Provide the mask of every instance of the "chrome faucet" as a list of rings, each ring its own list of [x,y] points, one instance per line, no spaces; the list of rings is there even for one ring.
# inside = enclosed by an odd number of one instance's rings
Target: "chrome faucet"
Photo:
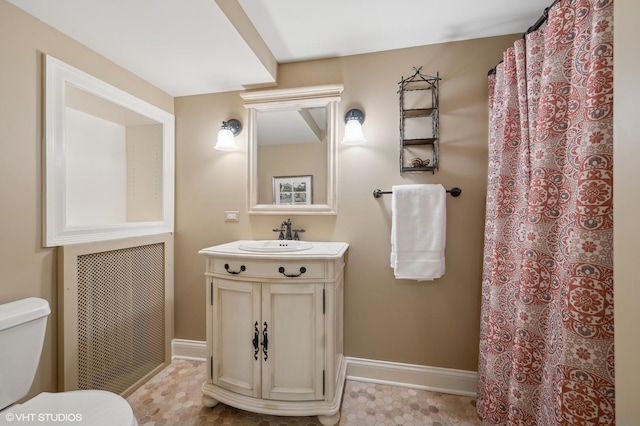
[[[292,229],[292,223],[289,217],[287,220],[282,222],[279,228],[273,229],[274,232],[279,232],[278,240],[299,240],[299,236],[298,233],[306,231],[303,229]]]

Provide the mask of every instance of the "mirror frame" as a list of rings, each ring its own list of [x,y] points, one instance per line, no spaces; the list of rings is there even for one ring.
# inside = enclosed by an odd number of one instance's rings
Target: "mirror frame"
[[[100,241],[129,237],[174,232],[174,166],[175,120],[174,115],[63,62],[49,55],[45,55],[44,124],[44,193],[43,243],[45,247]],[[162,219],[158,221],[120,223],[104,225],[72,227],[66,225],[66,169],[65,116],[66,100],[65,89],[68,84],[96,96],[102,98],[157,122],[163,126],[162,163]]]
[[[247,127],[248,131],[248,213],[270,215],[282,214],[299,215],[337,215],[337,149],[338,105],[344,85],[324,85],[318,86],[245,92],[240,94],[248,111]],[[297,206],[268,204],[259,204],[258,149],[256,122],[258,112],[291,108],[305,108],[326,106],[328,123],[327,130],[327,175],[326,179],[327,197],[327,204],[295,205]]]

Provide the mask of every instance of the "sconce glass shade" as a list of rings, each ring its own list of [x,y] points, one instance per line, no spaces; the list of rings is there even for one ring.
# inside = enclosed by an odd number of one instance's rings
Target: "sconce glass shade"
[[[240,122],[236,119],[232,119],[227,121],[223,121],[221,128],[218,133],[217,141],[214,149],[218,150],[227,151],[231,151],[238,150],[238,147],[235,142],[234,137],[240,133],[242,127]]]
[[[364,115],[361,110],[355,109],[350,109],[345,116],[345,130],[343,139],[341,144],[349,145],[353,145],[365,143],[366,139],[363,134],[362,129],[362,124],[364,121]]]
[[[232,131],[228,129],[220,129],[218,133],[217,142],[214,148],[218,150],[226,151],[230,151],[237,150],[238,146],[236,145]]]

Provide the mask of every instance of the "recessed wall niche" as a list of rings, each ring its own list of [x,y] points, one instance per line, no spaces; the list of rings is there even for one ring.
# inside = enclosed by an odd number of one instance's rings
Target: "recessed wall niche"
[[[54,246],[162,233],[173,231],[174,187],[174,116],[125,92],[50,56],[45,56],[46,85],[45,90],[45,207],[44,246]]]

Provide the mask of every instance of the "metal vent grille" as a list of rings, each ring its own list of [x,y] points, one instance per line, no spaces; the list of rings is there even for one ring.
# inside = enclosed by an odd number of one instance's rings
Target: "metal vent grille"
[[[159,243],[77,256],[78,287],[78,388],[107,390],[120,394],[164,362],[165,335],[164,324],[164,244]]]

